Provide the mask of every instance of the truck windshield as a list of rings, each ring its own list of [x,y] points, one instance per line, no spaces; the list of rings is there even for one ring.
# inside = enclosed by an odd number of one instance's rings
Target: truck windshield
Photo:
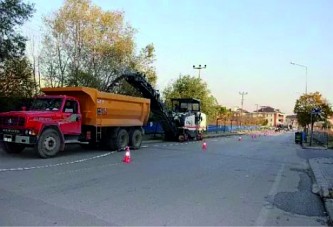
[[[39,98],[34,100],[30,109],[30,110],[37,111],[56,111],[60,110],[62,102],[62,99],[58,98]]]

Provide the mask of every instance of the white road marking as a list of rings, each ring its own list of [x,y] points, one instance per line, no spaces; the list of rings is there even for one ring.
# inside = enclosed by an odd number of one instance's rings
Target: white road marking
[[[47,168],[60,166],[64,165],[68,165],[72,164],[85,162],[88,161],[99,158],[105,157],[113,153],[114,152],[110,152],[100,155],[89,158],[82,159],[69,162],[66,162],[54,164],[45,165],[41,166],[23,167],[12,168],[4,169],[0,169],[0,172],[16,171],[20,171],[36,169]]]
[[[268,195],[270,196],[274,196],[277,193],[278,187],[280,183],[285,166],[283,163],[276,177],[275,178],[274,182]],[[270,211],[270,209],[269,209],[264,205],[259,213],[259,215],[255,223],[255,226],[264,226],[267,219],[267,217]]]

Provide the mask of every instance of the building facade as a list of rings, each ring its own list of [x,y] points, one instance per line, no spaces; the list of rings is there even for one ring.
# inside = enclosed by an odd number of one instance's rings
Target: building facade
[[[287,117],[286,115],[286,120],[285,124],[290,128],[298,129],[299,127],[298,121],[297,120],[297,116],[295,115],[288,115]]]
[[[269,106],[262,106],[261,108],[256,111],[255,111],[252,113],[251,113],[253,117],[263,117],[266,121],[267,119],[267,126],[274,127],[276,127],[280,125],[286,125],[286,115],[283,113],[278,109],[273,108]]]

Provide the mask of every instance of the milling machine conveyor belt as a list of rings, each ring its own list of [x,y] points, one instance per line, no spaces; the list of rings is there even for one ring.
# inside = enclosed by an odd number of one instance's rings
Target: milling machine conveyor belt
[[[154,114],[154,115],[160,122],[165,134],[166,139],[176,139],[177,135],[177,128],[173,122],[168,116],[167,111],[164,107],[164,105],[160,99],[160,95],[145,78],[144,74],[138,73],[127,73],[129,74],[124,74],[114,80],[110,87],[114,86],[118,82],[123,79],[125,80],[132,86],[137,90],[142,93],[143,97],[151,100],[151,110]]]

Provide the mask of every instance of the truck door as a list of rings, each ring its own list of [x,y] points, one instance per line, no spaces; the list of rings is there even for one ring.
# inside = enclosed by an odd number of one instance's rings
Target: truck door
[[[81,134],[81,127],[82,117],[79,109],[79,105],[77,101],[69,99],[68,98],[65,102],[63,109],[63,118],[62,122],[60,126],[63,133],[66,134],[77,135]]]

